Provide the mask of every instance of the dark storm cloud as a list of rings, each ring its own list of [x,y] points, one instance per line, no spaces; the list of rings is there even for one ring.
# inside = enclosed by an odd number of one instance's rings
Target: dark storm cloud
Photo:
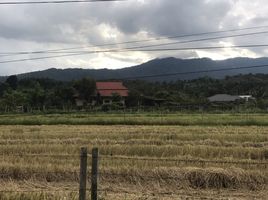
[[[174,35],[180,33],[188,33],[212,30],[217,30],[221,22],[227,14],[232,5],[230,1],[218,1],[216,0],[212,1],[180,0],[173,1],[155,0],[147,0],[146,3],[138,3],[134,1],[127,4],[122,3],[120,6],[112,6],[107,10],[99,10],[97,11],[91,10],[92,16],[99,22],[105,22],[113,25],[119,28],[122,32],[129,33],[135,33],[144,30],[157,35]]]
[[[91,35],[96,39],[95,34],[90,33],[90,28],[94,31],[94,29],[98,24],[105,23],[117,28],[125,34],[134,34],[140,31],[146,31],[154,35],[174,35],[180,33],[188,33],[212,30],[217,30],[222,20],[228,12],[231,6],[230,1],[202,1],[190,0],[186,1],[182,0],[171,1],[161,0],[148,0],[143,3],[133,0],[128,2],[116,3],[110,3],[106,4],[102,3],[96,5],[81,4],[77,5],[53,6],[52,5],[44,7],[38,6],[28,6],[0,8],[0,37],[16,39],[22,39],[40,41],[59,42],[76,41],[80,37],[83,39]],[[89,29],[87,33],[82,33],[85,28]]]

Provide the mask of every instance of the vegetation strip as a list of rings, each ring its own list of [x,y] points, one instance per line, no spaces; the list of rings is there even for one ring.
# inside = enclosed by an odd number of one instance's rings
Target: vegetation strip
[[[258,126],[268,126],[268,117],[263,114],[257,114],[253,115],[243,114],[239,115],[231,114],[185,114],[181,115],[180,113],[176,114],[160,114],[159,116],[141,115],[132,114],[126,115],[118,113],[119,114],[108,114],[100,119],[98,115],[92,114],[79,114],[43,115],[8,115],[4,117],[0,117],[0,125],[67,125],[163,125],[161,126],[170,125],[193,126]]]

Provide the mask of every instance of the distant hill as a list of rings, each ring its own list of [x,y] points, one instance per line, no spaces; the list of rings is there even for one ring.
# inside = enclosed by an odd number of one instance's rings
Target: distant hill
[[[215,61],[208,58],[194,59],[180,59],[169,57],[170,58],[155,59],[137,66],[126,68],[114,70],[106,69],[98,69],[100,70],[92,69],[60,69],[52,68],[47,70],[28,73],[18,75],[18,79],[27,78],[47,78],[64,81],[68,81],[73,80],[80,79],[84,77],[91,77],[97,80],[114,79],[121,79],[129,77],[137,77],[154,75],[163,74],[168,74],[184,72],[191,72],[203,70],[210,70],[222,68],[235,67],[262,65],[268,64],[268,58],[259,58],[255,59],[249,58],[238,58],[230,59],[219,61]],[[199,73],[193,73],[185,75],[166,76],[146,78],[146,80],[155,81],[172,81],[180,79],[188,80],[189,79],[195,79],[201,77],[207,76],[215,78],[223,78],[226,76],[231,76],[239,74],[260,73],[268,74],[268,67],[264,67],[262,68],[244,69],[227,71]],[[6,77],[0,77],[0,81],[4,81]]]

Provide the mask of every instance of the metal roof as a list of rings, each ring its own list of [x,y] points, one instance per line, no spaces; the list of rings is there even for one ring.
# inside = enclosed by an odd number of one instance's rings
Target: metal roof
[[[239,96],[235,96],[226,94],[217,94],[215,95],[210,97],[207,99],[211,102],[233,102],[240,99],[240,97]]]

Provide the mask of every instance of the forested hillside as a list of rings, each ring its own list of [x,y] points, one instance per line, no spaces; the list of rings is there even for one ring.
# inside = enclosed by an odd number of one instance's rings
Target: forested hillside
[[[140,65],[116,70],[106,69],[60,69],[52,68],[47,70],[17,75],[19,79],[28,78],[46,78],[61,81],[69,81],[81,79],[85,77],[91,77],[96,80],[119,79],[127,79],[136,78],[140,80],[155,81],[165,81],[188,80],[195,79],[207,76],[214,78],[221,79],[227,76],[231,76],[240,74],[257,73],[261,73],[268,74],[268,66],[260,67],[258,66],[268,64],[268,58],[260,58],[256,59],[248,58],[237,58],[219,61],[215,61],[207,58],[195,59],[190,59],[164,58],[162,59],[156,59]],[[218,70],[227,68],[241,68],[234,70],[230,70],[216,71]],[[7,77],[0,77],[0,81],[4,81]],[[201,71],[211,71],[209,72],[196,73]],[[145,76],[153,76],[151,77],[142,78]],[[244,67],[251,67],[249,68],[240,69]],[[168,77],[164,75],[169,74]],[[192,72],[194,73],[187,73]]]

